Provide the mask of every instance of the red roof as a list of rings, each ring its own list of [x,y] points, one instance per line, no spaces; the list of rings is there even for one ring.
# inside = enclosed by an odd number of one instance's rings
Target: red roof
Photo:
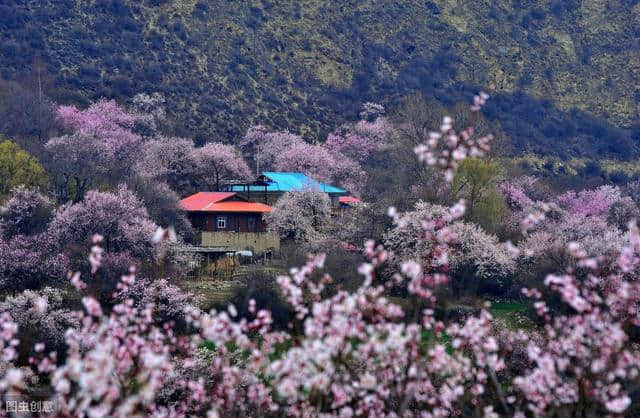
[[[220,202],[235,195],[233,192],[199,192],[182,199],[180,203],[181,207],[187,211],[202,211],[207,210],[212,204]]]
[[[340,196],[339,199],[339,203],[346,204],[362,203],[361,202],[361,200],[355,197],[351,196]]]
[[[260,203],[253,202],[233,201],[223,202],[213,204],[210,208],[205,209],[205,211],[212,212],[248,212],[263,213],[270,212],[273,210],[270,206]]]
[[[270,206],[259,203],[243,201],[224,201],[237,194],[232,192],[199,192],[181,200],[180,204],[183,209],[190,212],[255,212],[260,213],[269,212],[273,209]]]

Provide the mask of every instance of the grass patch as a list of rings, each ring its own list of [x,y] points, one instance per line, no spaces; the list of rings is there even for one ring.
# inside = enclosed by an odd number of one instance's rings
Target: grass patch
[[[246,286],[246,282],[242,280],[220,280],[210,279],[206,280],[200,279],[184,279],[186,280],[176,281],[176,283],[182,290],[193,294],[198,297],[198,307],[206,311],[216,306],[223,305],[229,302],[237,290]]]
[[[504,322],[508,328],[512,330],[525,329],[531,329],[536,326],[526,314],[530,307],[528,303],[499,301],[501,302],[492,302],[489,312],[492,314],[495,319]]]

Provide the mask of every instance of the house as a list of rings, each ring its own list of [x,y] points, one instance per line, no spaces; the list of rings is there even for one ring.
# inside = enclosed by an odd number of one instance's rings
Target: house
[[[341,208],[349,208],[354,206],[363,202],[360,199],[353,196],[340,196],[338,200]]]
[[[339,197],[347,194],[347,190],[320,182],[302,173],[292,172],[263,172],[254,182],[246,183],[237,183],[224,186],[223,189],[229,192],[235,192],[248,200],[259,201],[272,206],[280,196],[287,192],[292,192],[304,190],[309,188],[327,193],[329,195],[333,207],[339,207]]]
[[[250,201],[234,192],[198,192],[181,200],[180,205],[186,212],[193,226],[198,232],[197,244],[202,247],[211,249],[216,248],[221,252],[249,250],[258,254],[275,250],[279,250],[280,244],[278,235],[267,231],[262,215],[271,211],[271,207],[265,204]]]

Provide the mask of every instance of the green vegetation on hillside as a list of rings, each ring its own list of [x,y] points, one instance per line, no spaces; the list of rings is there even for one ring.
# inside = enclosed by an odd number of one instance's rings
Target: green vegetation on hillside
[[[481,86],[495,85],[499,97],[487,109],[491,119],[500,120],[520,151],[556,154],[562,158],[585,153],[584,141],[594,154],[626,155],[638,152],[630,133],[613,127],[637,124],[640,64],[638,57],[640,6],[637,0],[567,0],[435,1],[349,0],[272,1],[120,0],[11,0],[0,7],[0,30],[4,39],[0,51],[0,74],[7,79],[19,78],[40,57],[56,80],[50,92],[58,102],[82,104],[102,96],[124,100],[140,92],[163,92],[180,129],[202,142],[218,137],[228,140],[242,134],[249,125],[256,123],[299,131],[314,140],[346,119],[354,119],[362,101],[387,99],[390,105],[406,92],[418,90],[446,105],[468,99]],[[567,144],[565,151],[550,148],[559,142]]]
[[[13,188],[22,185],[34,188],[47,188],[49,181],[48,176],[46,172],[35,157],[31,155],[9,140],[4,140],[0,135],[0,203],[9,195]]]

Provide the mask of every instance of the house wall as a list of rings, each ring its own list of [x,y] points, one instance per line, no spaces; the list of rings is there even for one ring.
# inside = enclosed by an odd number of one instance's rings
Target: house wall
[[[188,214],[192,224],[196,230],[212,232],[216,231],[225,232],[250,232],[257,233],[266,232],[266,224],[262,218],[262,214],[258,213],[220,213],[197,212]],[[221,217],[225,217],[225,228],[220,228],[218,220]]]
[[[191,212],[189,217],[195,229],[200,230],[200,245],[207,247],[227,247],[234,251],[245,250],[250,250],[258,254],[270,250],[278,251],[280,248],[280,241],[278,235],[273,233],[267,232],[266,225],[260,213],[225,213]],[[225,229],[219,228],[218,217],[226,217],[226,225]],[[253,219],[253,226],[251,229],[250,219]]]
[[[252,233],[248,232],[231,232],[209,231],[201,231],[201,245],[209,247],[228,247],[235,251],[246,250],[250,250],[257,254],[270,250],[279,251],[280,247],[280,241],[277,234],[269,232]]]

